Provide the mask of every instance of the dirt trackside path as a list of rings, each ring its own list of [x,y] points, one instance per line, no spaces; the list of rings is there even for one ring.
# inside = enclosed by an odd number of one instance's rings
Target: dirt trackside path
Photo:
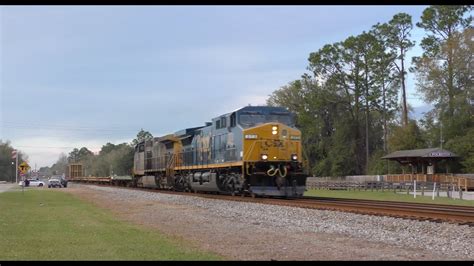
[[[126,190],[118,188],[97,189],[92,186],[79,185],[71,183],[70,187],[63,190],[103,208],[110,210],[122,219],[143,226],[156,229],[167,235],[172,237],[185,239],[201,249],[215,252],[231,260],[397,260],[436,260],[463,259],[458,257],[441,255],[433,251],[410,247],[398,247],[381,242],[370,241],[341,234],[311,232],[302,230],[298,232],[286,230],[286,228],[269,226],[265,223],[265,218],[260,222],[249,223],[239,217],[234,217],[207,209],[190,205],[176,204],[158,200],[148,196],[155,193],[136,191],[124,195]]]

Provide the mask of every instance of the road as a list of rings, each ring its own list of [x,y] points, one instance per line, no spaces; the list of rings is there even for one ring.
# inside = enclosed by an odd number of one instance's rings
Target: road
[[[8,190],[14,187],[17,184],[12,183],[14,184],[10,183],[6,183],[8,184],[0,184],[0,193]]]

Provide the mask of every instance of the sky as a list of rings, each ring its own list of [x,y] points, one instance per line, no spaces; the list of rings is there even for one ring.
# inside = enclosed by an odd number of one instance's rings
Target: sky
[[[116,144],[132,141],[141,127],[157,137],[189,127],[200,126],[215,117],[247,105],[263,105],[272,92],[307,73],[309,54],[328,44],[340,41],[368,30],[375,24],[387,22],[398,12],[411,14],[415,25],[426,6],[24,6],[0,6],[0,139],[12,141],[10,145],[28,154],[30,166],[51,166],[62,153],[68,154],[74,147],[86,147],[96,153],[107,141]],[[407,83],[409,104],[415,108],[414,117],[431,108],[416,93],[414,76],[409,73]],[[417,44],[407,55],[407,59],[422,53],[419,44],[425,33],[415,26],[411,35]]]

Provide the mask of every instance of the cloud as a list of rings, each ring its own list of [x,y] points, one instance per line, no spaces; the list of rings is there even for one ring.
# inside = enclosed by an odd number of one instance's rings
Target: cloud
[[[156,54],[153,59],[162,64],[170,66],[179,66],[182,70],[182,72],[207,72],[210,70],[218,70],[217,77],[221,72],[238,71],[247,71],[256,66],[264,64],[268,62],[267,54],[258,47],[249,45],[236,45],[229,44],[225,45],[211,45],[191,47],[182,46],[178,48],[168,50],[162,53]]]
[[[306,70],[308,54],[328,43],[336,42],[367,29],[377,22],[384,22],[398,12],[404,11],[418,16],[425,7],[278,7],[44,7],[1,7],[2,73],[0,88],[0,137],[10,139],[14,145],[22,145],[32,161],[44,166],[55,162],[60,153],[76,147],[99,148],[107,142],[131,141],[141,127],[158,137],[184,128],[201,125],[212,118],[250,104],[262,105],[273,91],[300,77]],[[21,123],[26,126],[16,128],[4,121]],[[415,107],[422,104],[409,98],[409,103]],[[414,85],[407,83],[409,96]],[[60,129],[47,124],[62,125],[65,129]],[[44,125],[39,129],[32,124]],[[85,127],[89,130],[73,130]],[[410,52],[418,52],[415,47]]]
[[[33,168],[36,163],[37,167],[50,166],[56,162],[62,152],[63,153],[67,154],[75,148],[85,147],[95,153],[99,152],[102,146],[109,142],[114,144],[127,143],[131,141],[127,139],[115,139],[115,141],[106,138],[98,139],[83,139],[73,140],[59,139],[54,137],[40,136],[28,138],[19,138],[12,141],[12,145],[28,155],[28,162]]]

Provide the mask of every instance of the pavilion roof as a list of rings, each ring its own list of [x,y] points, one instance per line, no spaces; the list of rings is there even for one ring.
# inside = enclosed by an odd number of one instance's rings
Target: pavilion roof
[[[404,150],[396,151],[380,158],[384,159],[390,159],[413,158],[449,158],[460,157],[450,151],[438,148],[427,148],[429,149],[424,149]]]

